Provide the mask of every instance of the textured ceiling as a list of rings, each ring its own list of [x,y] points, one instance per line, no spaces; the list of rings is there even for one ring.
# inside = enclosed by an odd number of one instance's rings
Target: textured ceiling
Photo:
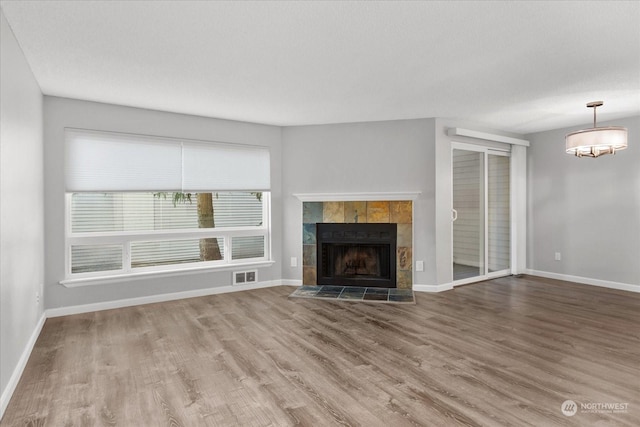
[[[172,1],[1,1],[2,8],[44,94],[183,113],[277,125],[295,125],[433,117],[455,118],[507,131],[526,133],[586,123],[592,118],[584,104],[598,99],[606,103],[597,113],[602,121],[640,113],[640,2],[587,1],[561,2],[206,2]]]

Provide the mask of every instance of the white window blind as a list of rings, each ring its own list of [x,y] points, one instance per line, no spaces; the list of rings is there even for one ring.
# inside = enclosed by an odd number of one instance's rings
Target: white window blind
[[[185,144],[183,146],[183,190],[192,192],[217,190],[230,191],[252,190],[257,191],[268,191],[270,187],[270,159],[268,150],[254,147],[246,147],[224,144]]]
[[[67,192],[177,191],[187,192],[210,191],[268,191],[270,187],[270,157],[268,148],[252,146],[217,143],[205,143],[147,136],[72,129],[66,129],[66,151],[65,174]]]
[[[490,272],[504,270],[510,268],[510,255],[511,251],[510,244],[510,168],[510,157],[504,156],[489,155],[488,157],[488,216],[487,220],[488,232],[488,267]]]
[[[67,192],[106,191],[180,191],[182,182],[181,145],[143,136],[66,129],[65,178]]]
[[[71,198],[70,232],[75,233],[130,232],[199,229],[197,196],[193,196],[192,201],[172,202],[172,193],[74,193]],[[213,220],[208,226],[217,228],[244,227],[263,227],[263,200],[254,193],[244,192],[222,192],[212,194]]]

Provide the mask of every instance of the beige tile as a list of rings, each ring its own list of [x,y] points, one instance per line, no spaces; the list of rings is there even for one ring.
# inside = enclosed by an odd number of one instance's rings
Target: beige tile
[[[397,247],[412,247],[412,224],[397,224]]]
[[[304,267],[303,270],[303,285],[316,285],[317,281],[316,272],[316,268],[314,267]]]
[[[316,246],[314,245],[310,245],[307,244],[303,245],[303,266],[306,267],[314,267],[317,265],[316,258]]]
[[[367,219],[368,223],[389,223],[390,217],[390,202],[386,201],[373,201],[367,202]]]
[[[402,270],[397,272],[397,287],[401,289],[412,289],[412,271]]]
[[[412,270],[412,248],[408,247],[397,247],[397,270]]]
[[[408,224],[412,224],[412,201],[390,201],[390,223]]]
[[[344,202],[324,202],[323,207],[323,221],[326,223],[344,223],[345,216],[344,211]]]
[[[344,223],[367,223],[367,202],[363,201],[357,201],[355,202],[344,202]]]

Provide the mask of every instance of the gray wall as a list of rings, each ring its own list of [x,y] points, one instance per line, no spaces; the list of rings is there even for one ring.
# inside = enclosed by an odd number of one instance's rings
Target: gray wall
[[[564,136],[570,131],[591,127],[591,124],[533,134],[526,136],[531,142],[528,158],[528,250],[527,265],[529,269],[634,285],[640,285],[640,115],[607,123],[598,123],[598,126],[623,126],[628,128],[629,148],[614,155],[606,155],[596,159],[575,157],[564,153]],[[561,252],[562,261],[554,261],[554,252]]]
[[[281,210],[281,129],[277,127],[207,118],[46,96],[44,100],[44,142],[45,208],[47,213],[45,221],[46,262],[45,269],[45,300],[47,308],[63,307],[208,288],[231,285],[231,271],[206,272],[175,277],[165,277],[72,288],[66,288],[58,283],[64,276],[64,217],[64,128],[68,127],[204,140],[269,146],[271,150],[272,218],[272,255],[276,262],[273,266],[260,268],[259,281],[280,280],[281,264],[281,246],[279,237],[282,233]]]
[[[392,121],[292,127],[283,128],[283,219],[285,226],[283,232],[283,278],[297,280],[302,279],[302,203],[292,194],[299,193],[340,193],[421,191],[420,195],[414,202],[414,236],[413,261],[424,260],[425,272],[414,272],[414,284],[435,284],[435,225],[434,221],[435,201],[434,119]],[[289,267],[289,257],[298,257],[298,268]]]
[[[0,188],[0,390],[2,396],[0,417],[7,402],[9,381],[19,363],[20,358],[43,313],[42,295],[36,304],[36,292],[42,294],[44,263],[43,251],[44,219],[43,193],[42,97],[41,91],[2,12],[0,22]]]

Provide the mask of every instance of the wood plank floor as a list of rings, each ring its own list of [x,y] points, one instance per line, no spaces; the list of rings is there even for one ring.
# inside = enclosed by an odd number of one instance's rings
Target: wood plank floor
[[[640,294],[525,276],[496,279],[437,294],[416,293],[416,305],[401,305],[336,302],[287,298],[294,288],[276,287],[48,319],[0,426],[218,426],[357,425],[366,426],[531,425],[535,426],[594,425],[639,426],[640,416]],[[590,403],[627,403],[623,413],[589,413],[579,405]],[[578,404],[578,412],[570,418],[561,413],[561,404],[569,398]]]

